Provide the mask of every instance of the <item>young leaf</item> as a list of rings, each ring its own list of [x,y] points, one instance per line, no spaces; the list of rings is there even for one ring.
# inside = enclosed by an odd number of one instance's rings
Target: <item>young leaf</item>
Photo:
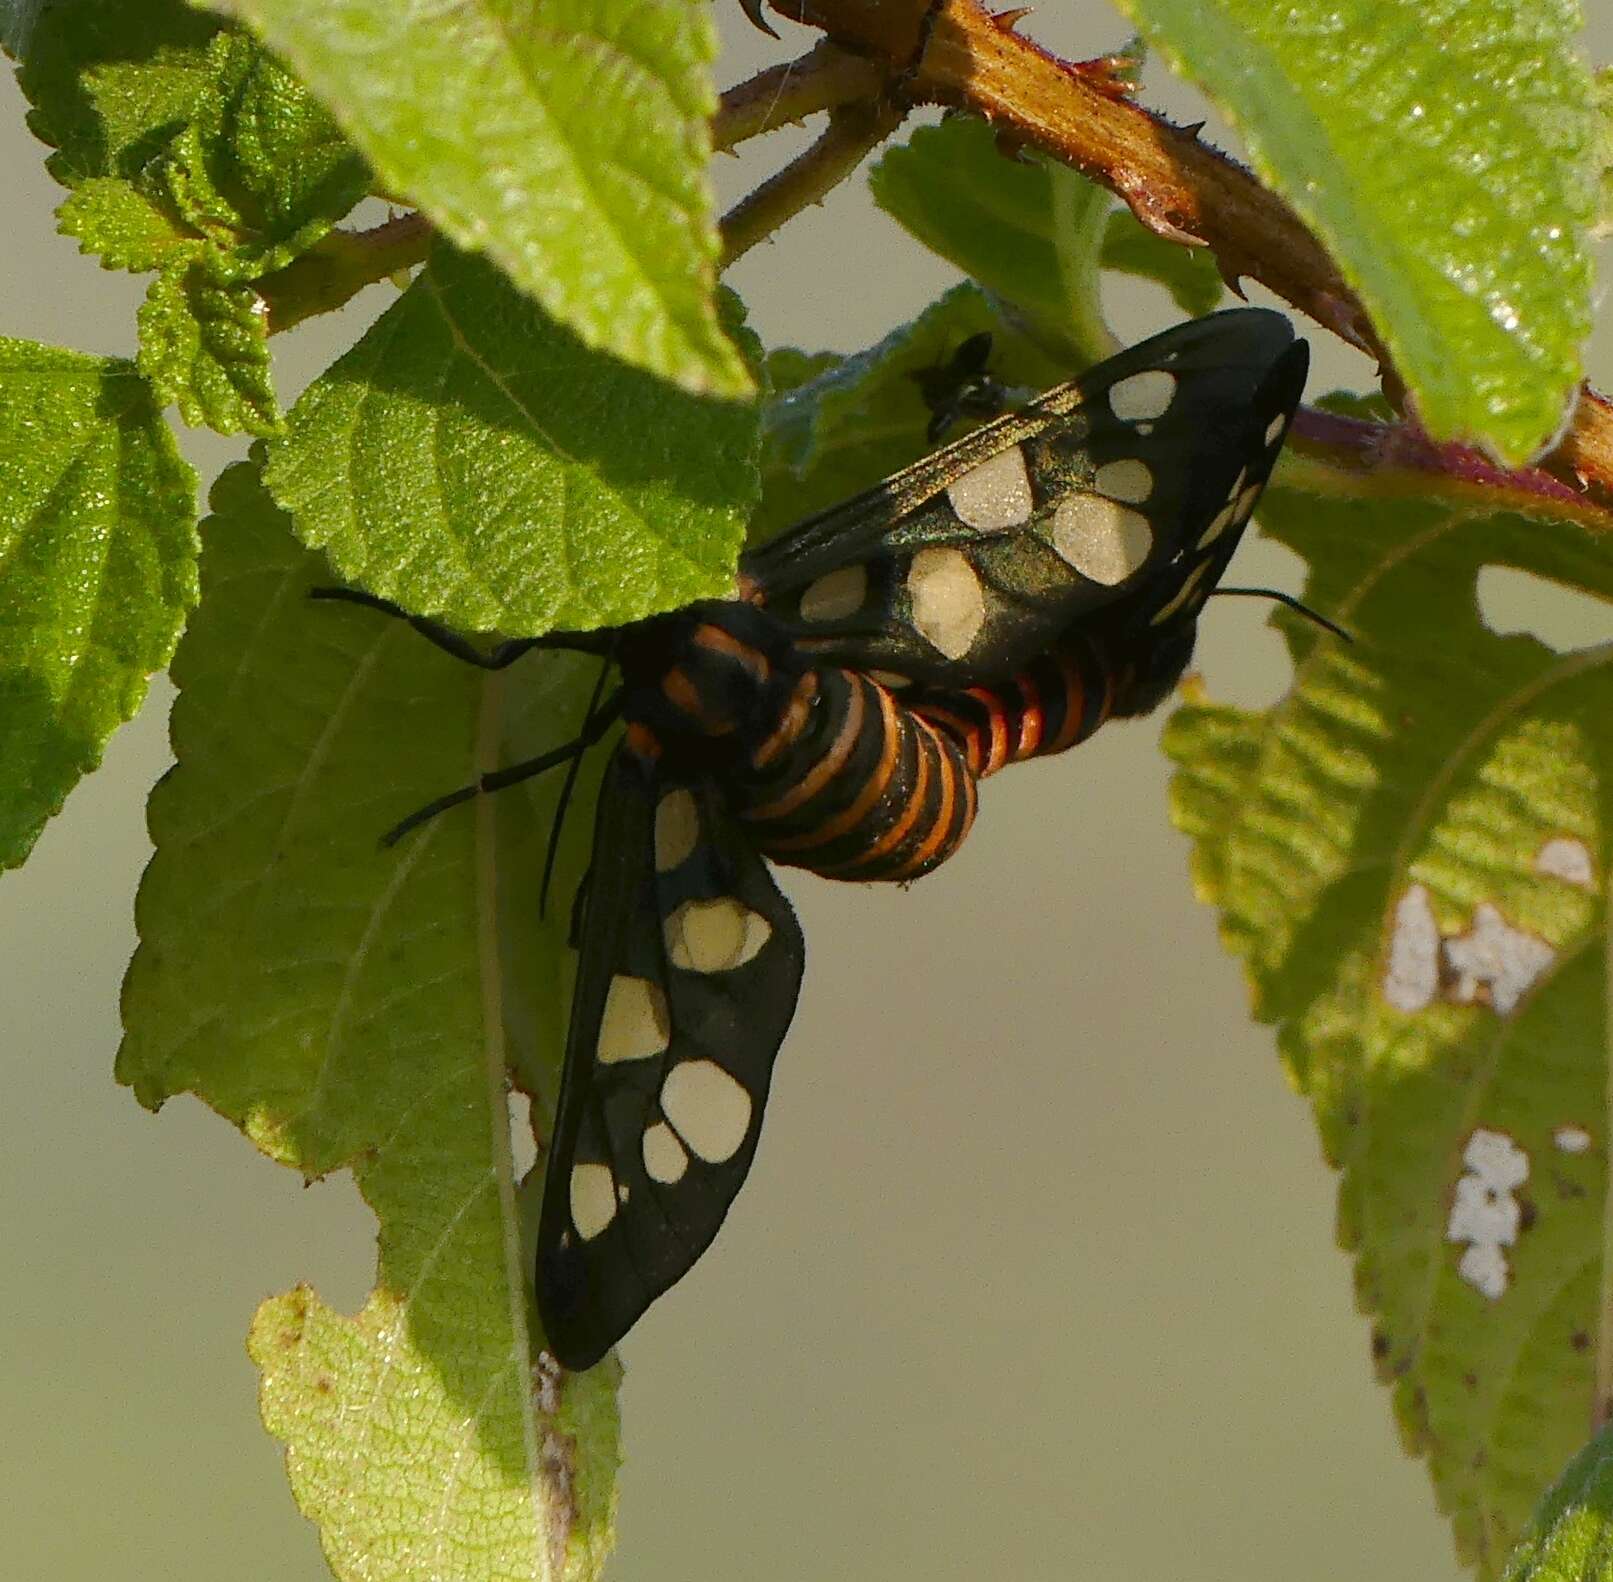
[[[1321,236],[1368,308],[1431,435],[1482,443],[1514,463],[1538,451],[1557,429],[1580,372],[1580,348],[1590,328],[1591,266],[1584,235],[1592,218],[1590,80],[1575,51],[1580,9],[1569,0],[1521,6],[1507,0],[1310,0],[1274,8],[1263,0],[1121,0],[1121,8],[1179,73],[1201,86],[1242,134],[1256,168]]]
[[[280,422],[269,374],[266,316],[249,283],[290,263],[329,231],[366,191],[369,170],[306,90],[246,34],[197,15],[173,0],[137,0],[112,8],[71,0],[43,16],[21,79],[35,106],[29,124],[56,148],[48,167],[72,191],[60,210],[61,227],[110,267],[161,271],[141,315],[141,369],[189,424],[207,423],[223,432],[274,433]]]
[[[191,426],[209,426],[223,433],[248,432],[259,434],[274,432],[280,423],[270,370],[265,305],[251,285],[218,282],[197,262],[183,258],[158,274],[138,315],[141,342],[139,366],[163,404],[176,404],[184,421]]]
[[[1223,286],[1211,255],[1167,244],[1144,230],[1128,211],[1112,212],[1109,196],[1073,170],[1028,153],[1013,159],[1000,151],[994,129],[978,118],[953,114],[937,125],[916,130],[906,144],[889,149],[868,178],[876,202],[921,242],[1032,319],[1041,338],[1077,361],[1108,348],[1097,296],[1097,266],[1156,280],[1169,289],[1184,312],[1195,316],[1210,311],[1221,298]]]
[[[865,352],[831,361],[822,372],[784,390],[769,403],[765,427],[762,500],[753,522],[753,534],[759,538],[878,481],[932,448],[926,434],[933,413],[923,399],[920,375],[944,368],[963,341],[985,330],[993,336],[990,371],[1002,384],[1036,391],[1071,375],[1075,368],[1055,361],[1003,317],[978,287],[965,283],[945,293],[914,319]],[[808,369],[804,355],[793,350],[782,365],[786,375]]]
[[[0,559],[6,566],[6,596],[0,603],[0,867],[18,865],[79,777],[96,766],[112,730],[132,716],[145,696],[148,675],[166,664],[195,595],[195,477],[179,454],[144,381],[130,363],[0,338]]]
[[[1484,566],[1513,566],[1613,600],[1613,571],[1603,546],[1504,516],[1486,520],[1403,502],[1337,503],[1273,490],[1262,513],[1265,530],[1306,557],[1312,570],[1305,598],[1355,634],[1352,646],[1282,617],[1298,673],[1291,696],[1266,714],[1198,703],[1180,710],[1166,730],[1166,749],[1178,762],[1173,814],[1194,841],[1197,888],[1220,910],[1224,941],[1245,961],[1260,1018],[1276,1023],[1289,1074],[1313,1104],[1327,1157],[1341,1170],[1340,1238],[1356,1255],[1356,1298],[1374,1320],[1373,1348],[1409,1447],[1427,1456],[1441,1505],[1451,1514],[1460,1548],[1493,1575],[1539,1494],[1579,1443],[1592,1408],[1603,1305],[1599,1299],[1608,1152],[1607,883],[1613,788],[1605,751],[1613,698],[1608,646],[1559,654],[1532,636],[1496,634],[1481,621],[1475,588]]]
[[[1605,1429],[1575,1457],[1534,1512],[1524,1536],[1507,1561],[1503,1582],[1613,1582],[1613,1430]]]
[[[389,0],[228,0],[224,8],[246,20],[296,67],[375,166],[386,188],[415,200],[459,246],[484,252],[578,339],[700,394],[743,398],[754,390],[743,360],[721,330],[713,297],[717,241],[706,177],[709,117],[717,104],[708,72],[717,44],[707,8],[696,0],[554,0],[537,9],[521,0],[469,0],[452,8],[400,6]]]
[[[126,981],[118,1075],[148,1107],[191,1091],[240,1127],[262,1151],[314,1178],[347,1166],[379,1221],[377,1286],[355,1318],[334,1312],[304,1287],[265,1302],[251,1330],[266,1424],[285,1444],[293,1489],[339,1577],[406,1581],[438,1572],[448,1554],[457,1579],[597,1575],[609,1540],[616,1456],[615,1366],[568,1378],[533,1358],[530,1254],[509,1124],[505,1020],[525,1029],[548,1082],[562,1035],[564,899],[540,922],[535,891],[554,780],[445,814],[389,850],[376,837],[396,820],[496,759],[511,714],[540,714],[552,744],[581,714],[582,673],[545,655],[493,676],[448,658],[394,618],[305,596],[329,576],[320,558],[300,549],[249,464],[222,475],[204,531],[203,602],[175,660],[174,769],[150,799],[155,852],[136,906],[141,942]],[[578,829],[564,851],[557,896],[568,899],[587,831]],[[523,953],[505,951],[501,904],[528,918]]]
[[[621,623],[701,597],[727,595],[756,489],[757,413],[746,406],[700,399],[580,344],[486,262],[439,243],[427,268],[352,350],[311,386],[292,411],[288,436],[274,446],[268,481],[307,544],[326,548],[343,576],[421,612],[439,613],[459,627],[520,633]]]

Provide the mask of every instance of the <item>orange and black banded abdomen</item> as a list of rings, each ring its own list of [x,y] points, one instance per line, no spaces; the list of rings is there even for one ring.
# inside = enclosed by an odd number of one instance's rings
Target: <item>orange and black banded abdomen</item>
[[[981,780],[1010,764],[1062,752],[1091,736],[1110,717],[1119,677],[1103,652],[1076,635],[1035,658],[1007,681],[952,691],[923,693],[913,699],[913,712],[945,733],[961,749],[971,776]]]
[[[947,731],[904,705],[890,690],[860,673],[828,667],[804,673],[774,729],[752,747],[743,773],[734,781],[735,807],[762,851],[775,861],[844,880],[907,880],[925,874],[953,853],[969,830],[976,809],[976,785],[964,750]]]

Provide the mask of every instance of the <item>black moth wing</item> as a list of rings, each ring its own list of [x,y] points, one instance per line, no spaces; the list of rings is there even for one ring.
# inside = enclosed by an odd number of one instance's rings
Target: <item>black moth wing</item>
[[[547,1162],[537,1248],[537,1301],[549,1349],[564,1366],[577,1371],[596,1363],[658,1296],[684,1275],[713,1239],[751,1165],[777,1051],[792,1018],[804,965],[800,926],[757,851],[737,828],[712,782],[673,778],[623,744],[607,772],[596,823],[592,866],[579,917],[579,962],[555,1125]]]
[[[1188,322],[1138,344],[894,475],[863,494],[797,525],[747,555],[742,568],[752,590],[806,652],[827,662],[952,687],[1010,673],[1077,623],[1099,615],[1110,629],[1142,639],[1149,629],[1193,618],[1223,569],[1275,463],[1303,386],[1309,353],[1282,315],[1263,309],[1236,309]]]

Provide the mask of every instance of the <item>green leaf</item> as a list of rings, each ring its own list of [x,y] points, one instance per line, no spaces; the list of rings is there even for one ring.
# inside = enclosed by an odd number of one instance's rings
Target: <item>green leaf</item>
[[[1613,1430],[1605,1429],[1577,1455],[1536,1510],[1521,1541],[1509,1559],[1504,1574],[1505,1582],[1613,1582]]]
[[[161,271],[140,317],[140,366],[164,400],[177,403],[185,422],[262,435],[278,431],[279,415],[270,377],[265,310],[248,283],[288,265],[326,234],[368,189],[370,175],[319,103],[247,34],[198,16],[176,0],[133,0],[112,8],[86,0],[69,0],[43,17],[21,79],[34,104],[32,128],[56,148],[49,169],[73,190],[59,211],[60,226],[109,267]]]
[[[342,576],[421,612],[441,613],[454,626],[520,633],[621,623],[701,597],[727,596],[756,488],[757,413],[753,408],[698,398],[581,345],[486,262],[438,244],[426,269],[355,347],[307,391],[290,414],[290,432],[273,450],[268,482],[308,544],[326,548]]]
[[[1538,451],[1556,431],[1581,370],[1580,349],[1589,331],[1592,273],[1585,232],[1593,217],[1589,75],[1576,53],[1581,16],[1575,0],[1348,0],[1301,0],[1276,8],[1260,0],[1122,0],[1121,7],[1175,70],[1205,90],[1242,135],[1257,171],[1287,198],[1328,247],[1369,311],[1415,400],[1422,423],[1435,438],[1479,441],[1514,463]]]
[[[172,251],[202,257],[219,279],[248,280],[282,267],[322,236],[368,189],[370,174],[324,110],[283,66],[246,35],[173,0],[126,0],[112,8],[90,0],[70,0],[44,14],[20,80],[34,106],[29,125],[55,149],[48,168],[74,194],[61,210],[62,227],[111,266],[154,268]]]
[[[994,130],[984,120],[952,114],[939,124],[917,130],[906,144],[890,148],[869,175],[876,202],[925,245],[1033,320],[1048,349],[1073,361],[1091,361],[1114,348],[1096,299],[1098,267],[1157,281],[1168,289],[1183,311],[1196,317],[1213,309],[1224,290],[1213,256],[1165,242],[1145,229],[1127,209],[1112,210],[1109,195],[1067,167],[1028,152],[1014,158],[1000,152]]]
[[[1595,72],[1596,116],[1596,164],[1599,178],[1597,206],[1593,234],[1602,239],[1613,232],[1613,67],[1602,67]]]
[[[18,865],[79,777],[96,766],[112,730],[135,714],[146,693],[147,676],[166,664],[195,595],[195,476],[180,456],[145,383],[131,364],[0,338],[0,561],[6,569],[0,612],[0,867]]]
[[[1053,360],[998,313],[981,289],[966,283],[947,292],[915,319],[863,353],[831,361],[821,373],[785,389],[768,404],[765,428],[762,501],[752,525],[757,538],[867,488],[931,448],[925,434],[931,419],[917,375],[945,366],[962,341],[985,329],[993,335],[991,372],[1003,384],[1038,391],[1078,370]],[[809,369],[807,355],[791,350],[778,365],[786,376]]]
[[[273,434],[282,427],[270,370],[265,303],[251,285],[219,283],[200,264],[183,260],[164,269],[153,283],[138,316],[141,344],[139,366],[162,402],[176,404],[184,421],[193,426],[207,425],[221,433]]]
[[[402,1582],[450,1569],[459,1582],[538,1576],[596,1577],[609,1544],[617,1453],[614,1363],[572,1378],[534,1360],[530,1249],[505,1087],[512,1062],[546,1114],[563,1026],[564,903],[539,920],[536,892],[554,777],[445,814],[390,850],[376,836],[398,818],[511,750],[550,744],[573,728],[588,670],[547,656],[492,677],[448,658],[395,619],[305,597],[329,575],[320,558],[299,549],[249,464],[221,475],[204,531],[203,602],[175,660],[174,770],[152,794],[149,817],[156,849],[137,902],[140,945],[127,977],[118,1074],[147,1106],[190,1091],[237,1124],[262,1151],[314,1178],[347,1166],[379,1221],[377,1285],[356,1317],[338,1314],[303,1287],[264,1303],[250,1333],[266,1425],[285,1443],[292,1486],[339,1578]],[[575,819],[561,850],[561,886],[579,875],[588,830]],[[506,1023],[529,1042],[525,1054],[506,1046]]]
[[[1276,1025],[1290,1076],[1312,1102],[1328,1159],[1341,1170],[1340,1238],[1356,1254],[1356,1299],[1374,1319],[1373,1347],[1409,1448],[1424,1455],[1461,1549],[1493,1575],[1540,1493],[1581,1441],[1593,1404],[1600,1324],[1609,1111],[1606,882],[1613,803],[1606,723],[1613,711],[1609,646],[1558,653],[1531,636],[1491,632],[1478,615],[1477,577],[1485,566],[1512,566],[1613,601],[1613,566],[1602,543],[1507,516],[1484,519],[1408,503],[1327,501],[1274,490],[1263,508],[1264,529],[1310,562],[1306,599],[1356,635],[1349,647],[1285,615],[1279,621],[1297,663],[1294,692],[1265,714],[1199,703],[1178,712],[1167,729],[1177,823],[1194,838],[1197,888],[1220,910],[1223,939],[1246,964],[1258,1014]]]
[[[1167,241],[1145,228],[1128,209],[1121,208],[1109,213],[1101,259],[1104,268],[1155,282],[1167,288],[1180,310],[1196,318],[1214,310],[1224,296],[1224,285],[1214,258],[1207,250],[1193,250]]]
[[[418,203],[446,235],[463,247],[484,252],[580,340],[701,394],[747,397],[753,388],[742,358],[721,331],[713,296],[718,245],[706,176],[710,116],[717,105],[708,70],[717,46],[708,8],[697,0],[546,0],[470,0],[450,8],[389,0],[229,0],[227,5],[294,63],[370,159],[386,187]]]

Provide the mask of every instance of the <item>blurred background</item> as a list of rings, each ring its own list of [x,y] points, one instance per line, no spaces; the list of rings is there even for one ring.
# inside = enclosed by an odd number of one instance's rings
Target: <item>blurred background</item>
[[[809,940],[806,990],[776,1078],[765,1147],[717,1247],[627,1339],[618,1582],[967,1577],[1434,1582],[1460,1574],[1421,1465],[1403,1458],[1333,1233],[1335,1184],[1264,1028],[1250,1025],[1240,975],[1189,892],[1186,842],[1168,826],[1157,720],[1109,729],[1078,753],[994,780],[963,853],[915,891],[863,889],[787,874]],[[307,1190],[191,1099],[149,1116],[110,1077],[135,888],[147,856],[143,796],[166,765],[167,688],[161,683],[19,872],[0,881],[0,1021],[10,1056],[0,1119],[0,1487],[6,1488],[5,1567],[15,1577],[315,1581],[326,1576],[315,1533],[292,1506],[277,1446],[260,1427],[243,1337],[256,1304],[301,1279],[353,1311],[373,1276],[373,1224],[345,1174]],[[731,273],[766,341],[854,351],[913,314],[953,278],[873,211],[859,175]],[[0,99],[8,242],[0,261],[0,333],[128,355],[143,281],[101,271],[53,231],[54,187],[7,72]],[[1225,600],[1206,621],[1198,661],[1213,694],[1256,706],[1287,686],[1287,657],[1256,604]],[[280,391],[288,401],[392,299],[385,287],[275,343]],[[1129,30],[1107,5],[1069,0],[1034,16],[1024,30],[1069,57],[1117,49]],[[723,0],[724,85],[807,46],[804,31],[774,45]],[[791,131],[717,163],[725,205],[810,138]],[[1178,317],[1161,292],[1128,284],[1110,300],[1111,323],[1127,341]],[[1298,590],[1301,567],[1285,550],[1249,543],[1237,576]],[[1312,392],[1367,378],[1362,363],[1318,334]],[[1186,122],[1210,112],[1153,65],[1143,99]],[[1550,601],[1503,588],[1500,620],[1551,627]],[[206,480],[245,446],[191,433],[185,447]],[[1613,382],[1613,336],[1604,323],[1590,354],[1591,377]],[[1593,26],[1591,57],[1613,59],[1613,20]]]

